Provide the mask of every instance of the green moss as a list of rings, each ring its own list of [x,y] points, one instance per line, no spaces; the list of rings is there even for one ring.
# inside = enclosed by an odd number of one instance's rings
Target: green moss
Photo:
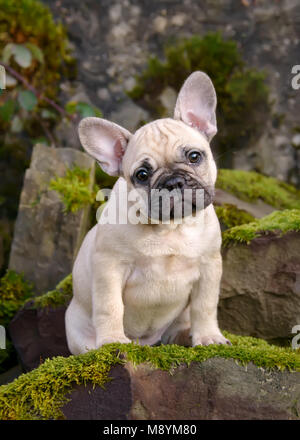
[[[224,169],[219,169],[216,187],[222,189],[231,193],[243,200],[250,202],[255,202],[260,199],[278,209],[300,209],[300,191],[291,185],[274,178],[265,176],[253,171],[248,171]]]
[[[245,210],[239,209],[234,205],[230,204],[225,204],[221,206],[215,206],[215,210],[219,220],[221,222],[228,228],[229,228],[251,222],[255,220],[255,218]]]
[[[66,305],[72,297],[73,292],[72,287],[72,275],[70,274],[58,284],[54,290],[48,292],[43,295],[35,297],[31,301],[33,307],[36,308],[53,307],[57,307],[62,305]]]
[[[57,177],[50,182],[49,188],[58,192],[65,206],[65,212],[75,212],[82,208],[86,205],[94,202],[94,192],[90,188],[90,169],[82,169],[76,165],[72,169],[68,169],[65,177]]]
[[[275,211],[267,216],[249,223],[233,227],[223,232],[223,247],[233,243],[250,243],[255,238],[273,231],[278,232],[282,235],[290,231],[300,231],[300,210],[295,209],[291,210]]]
[[[178,92],[184,81],[193,71],[202,70],[210,76],[214,84],[218,98],[218,115],[217,115],[219,131],[215,141],[218,145],[219,152],[224,162],[224,157],[231,158],[231,151],[240,148],[254,141],[263,132],[266,118],[271,111],[271,105],[269,99],[269,90],[265,83],[266,74],[247,67],[238,50],[236,42],[232,40],[224,40],[220,33],[210,33],[203,37],[197,36],[179,41],[174,45],[165,48],[165,61],[161,61],[155,57],[151,57],[145,70],[136,77],[136,86],[127,93],[130,97],[151,112],[153,117],[165,117],[165,111],[159,99],[161,93],[168,85]]]
[[[1,278],[0,283],[0,325],[7,326],[14,315],[21,307],[27,299],[31,297],[33,293],[32,290],[32,285],[25,280],[23,274],[18,274],[14,271],[8,270],[5,275]]]
[[[213,357],[219,357],[238,360],[243,365],[252,362],[259,367],[267,369],[275,369],[295,371],[300,371],[300,354],[293,350],[269,345],[265,341],[250,337],[242,337],[223,332],[231,341],[233,346],[221,345],[200,346],[193,348],[188,348],[176,345],[142,346],[134,343],[126,344],[109,344],[98,350],[93,350],[84,355],[65,357],[58,357],[46,361],[38,368],[21,376],[11,383],[0,387],[0,419],[55,419],[64,418],[60,408],[68,401],[68,395],[74,384],[84,384],[90,382],[96,385],[103,386],[110,380],[109,373],[112,366],[130,361],[135,365],[145,362],[150,363],[153,367],[171,372],[180,364],[189,364],[193,362],[201,362]]]

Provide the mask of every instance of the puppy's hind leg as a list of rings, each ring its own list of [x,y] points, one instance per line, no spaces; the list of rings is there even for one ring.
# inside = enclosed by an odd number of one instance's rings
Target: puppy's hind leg
[[[96,348],[96,337],[95,332],[92,326],[91,319],[87,314],[84,309],[80,306],[74,297],[73,298],[67,309],[65,316],[65,321],[67,341],[70,352],[74,355],[82,354],[88,351]]]
[[[186,346],[191,346],[192,342],[190,332],[191,328],[190,315],[190,309],[189,304],[166,330],[162,336],[161,339],[162,344],[174,344]]]

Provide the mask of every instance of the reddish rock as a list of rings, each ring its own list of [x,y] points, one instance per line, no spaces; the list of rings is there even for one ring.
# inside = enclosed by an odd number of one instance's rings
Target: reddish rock
[[[70,354],[66,340],[64,318],[66,307],[62,306],[54,308],[47,307],[38,309],[32,307],[32,303],[30,301],[18,312],[10,323],[9,330],[12,341],[17,352],[22,366],[25,371],[29,371],[39,366],[45,359],[57,356],[69,356]]]
[[[267,371],[250,364],[245,367],[239,365],[232,359],[212,358],[202,363],[193,363],[188,367],[182,364],[171,373],[152,368],[147,364],[142,364],[134,368],[131,363],[114,367],[111,372],[113,380],[105,385],[105,388],[80,385],[76,385],[69,396],[70,400],[62,409],[66,419],[105,420],[218,420],[224,419],[229,420],[298,419],[300,407],[299,397],[300,389],[300,373],[295,373],[275,371]]]

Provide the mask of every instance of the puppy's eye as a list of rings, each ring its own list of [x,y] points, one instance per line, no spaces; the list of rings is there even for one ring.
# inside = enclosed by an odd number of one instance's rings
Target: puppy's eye
[[[145,168],[141,168],[137,170],[135,174],[136,179],[142,183],[148,182],[147,181],[149,177],[149,171]]]
[[[201,152],[197,151],[190,151],[189,153],[188,151],[187,157],[190,163],[196,164],[201,162],[203,156],[202,156]]]

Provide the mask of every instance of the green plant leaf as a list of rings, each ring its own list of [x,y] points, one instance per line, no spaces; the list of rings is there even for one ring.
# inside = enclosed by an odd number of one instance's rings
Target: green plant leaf
[[[77,106],[77,110],[81,117],[83,118],[88,117],[95,116],[95,112],[93,107],[90,105],[86,103],[82,102],[78,102]]]
[[[30,67],[32,60],[32,54],[30,50],[25,46],[20,44],[14,44],[10,43],[5,46],[5,47],[3,51],[3,60],[6,64],[7,63],[13,54],[15,60],[19,66],[23,68],[27,68]]]
[[[6,74],[6,84],[5,84],[7,88],[12,88],[16,86],[18,82],[17,81],[14,77],[8,74]]]
[[[65,105],[65,109],[67,113],[72,114],[76,113],[77,107],[77,102],[75,101],[70,101]]]
[[[15,101],[11,99],[9,99],[1,106],[0,107],[0,118],[5,122],[10,122],[14,113],[15,109]]]
[[[31,53],[25,46],[21,45],[15,45],[14,52],[14,56],[15,60],[21,67],[26,68],[30,67],[32,60],[32,55]]]
[[[42,64],[44,63],[44,55],[42,51],[39,47],[34,44],[30,43],[26,43],[26,47],[30,50],[33,57],[34,58]]]
[[[53,111],[47,109],[43,109],[41,112],[41,117],[44,119],[55,119],[57,118],[57,114]]]
[[[15,115],[12,120],[11,129],[12,132],[14,133],[18,133],[22,131],[23,127],[23,123],[21,119],[18,115]]]
[[[33,92],[32,92],[28,90],[24,90],[24,91],[19,92],[18,99],[20,106],[24,109],[28,111],[30,111],[34,109],[34,108],[37,104],[37,99]]]
[[[101,117],[103,116],[101,111],[96,107],[84,102],[70,101],[65,105],[65,110],[70,114],[79,113],[79,114],[82,118],[95,116],[97,117]]]
[[[2,54],[2,59],[4,63],[8,63],[9,60],[13,52],[13,50],[14,44],[10,43],[4,47]]]

